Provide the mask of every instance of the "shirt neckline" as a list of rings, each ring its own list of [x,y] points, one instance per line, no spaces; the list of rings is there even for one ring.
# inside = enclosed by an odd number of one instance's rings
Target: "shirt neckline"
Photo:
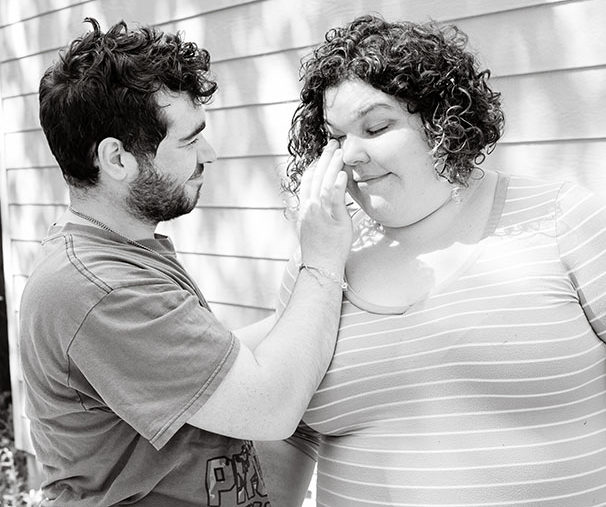
[[[480,253],[480,240],[476,246],[475,250],[470,254],[465,262],[450,276],[440,284],[435,287],[433,291],[423,298],[409,305],[391,306],[377,304],[366,300],[349,287],[349,283],[347,289],[344,293],[344,297],[355,306],[362,310],[377,314],[392,315],[401,315],[407,312],[412,308],[426,301],[434,293],[439,291],[459,277],[461,273],[468,269],[471,264],[476,260]],[[501,218],[506,199],[507,192],[509,185],[510,179],[509,175],[502,174],[501,172],[497,172],[497,182],[495,186],[494,197],[492,207],[481,238],[485,238],[495,231]],[[348,278],[344,275],[345,283]]]
[[[68,222],[62,225],[52,224],[49,229],[46,240],[58,235],[65,234],[74,234],[97,238],[101,238],[115,242],[127,247],[137,248],[120,235],[92,225],[82,224]],[[169,237],[161,234],[155,233],[153,238],[148,238],[135,240],[142,245],[153,250],[158,253],[164,255],[174,255],[175,252],[173,244]],[[146,251],[139,247],[137,250]]]

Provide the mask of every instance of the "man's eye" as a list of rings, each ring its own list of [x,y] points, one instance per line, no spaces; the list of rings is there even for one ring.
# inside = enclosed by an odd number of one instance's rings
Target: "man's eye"
[[[188,145],[193,145],[197,143],[198,142],[198,138],[197,137],[193,139],[191,139],[193,140],[188,143],[186,144]]]

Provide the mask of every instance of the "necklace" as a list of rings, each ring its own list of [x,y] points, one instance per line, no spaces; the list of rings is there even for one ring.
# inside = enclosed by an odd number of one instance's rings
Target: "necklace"
[[[85,220],[99,227],[120,237],[130,244],[138,247],[153,253],[157,254],[158,252],[114,230],[104,223],[97,219],[74,209],[70,204],[67,210],[76,216]]]

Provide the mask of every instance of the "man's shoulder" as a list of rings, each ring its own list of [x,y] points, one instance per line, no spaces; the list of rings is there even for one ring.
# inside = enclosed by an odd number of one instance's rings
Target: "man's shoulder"
[[[32,270],[24,289],[22,304],[40,304],[44,301],[51,303],[55,301],[64,303],[69,301],[80,306],[94,305],[101,298],[114,290],[134,284],[141,285],[157,282],[158,273],[151,270],[145,260],[145,256],[129,256],[127,251],[109,247],[91,237],[67,232],[59,232],[46,238],[43,242]]]

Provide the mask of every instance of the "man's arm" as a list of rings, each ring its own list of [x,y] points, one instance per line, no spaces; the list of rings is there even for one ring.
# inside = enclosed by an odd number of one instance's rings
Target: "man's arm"
[[[279,507],[300,507],[304,501],[314,469],[315,461],[309,456],[294,446],[284,441],[265,441],[254,443],[260,463],[266,488],[272,505]]]
[[[234,331],[233,332],[238,339],[251,350],[254,350],[269,333],[277,321],[275,313],[263,319],[254,323]]]
[[[245,346],[241,347],[233,365],[221,383],[199,411],[190,418],[189,424],[219,434],[253,440],[282,440],[293,433],[328,366],[334,351],[343,289],[336,279],[341,277],[351,243],[351,221],[344,203],[346,176],[342,170],[342,156],[335,143],[329,143],[315,167],[306,171],[302,184],[301,199],[304,205],[300,230],[301,256],[304,263],[322,270],[304,269],[300,271],[288,306],[265,339],[252,350]]]

